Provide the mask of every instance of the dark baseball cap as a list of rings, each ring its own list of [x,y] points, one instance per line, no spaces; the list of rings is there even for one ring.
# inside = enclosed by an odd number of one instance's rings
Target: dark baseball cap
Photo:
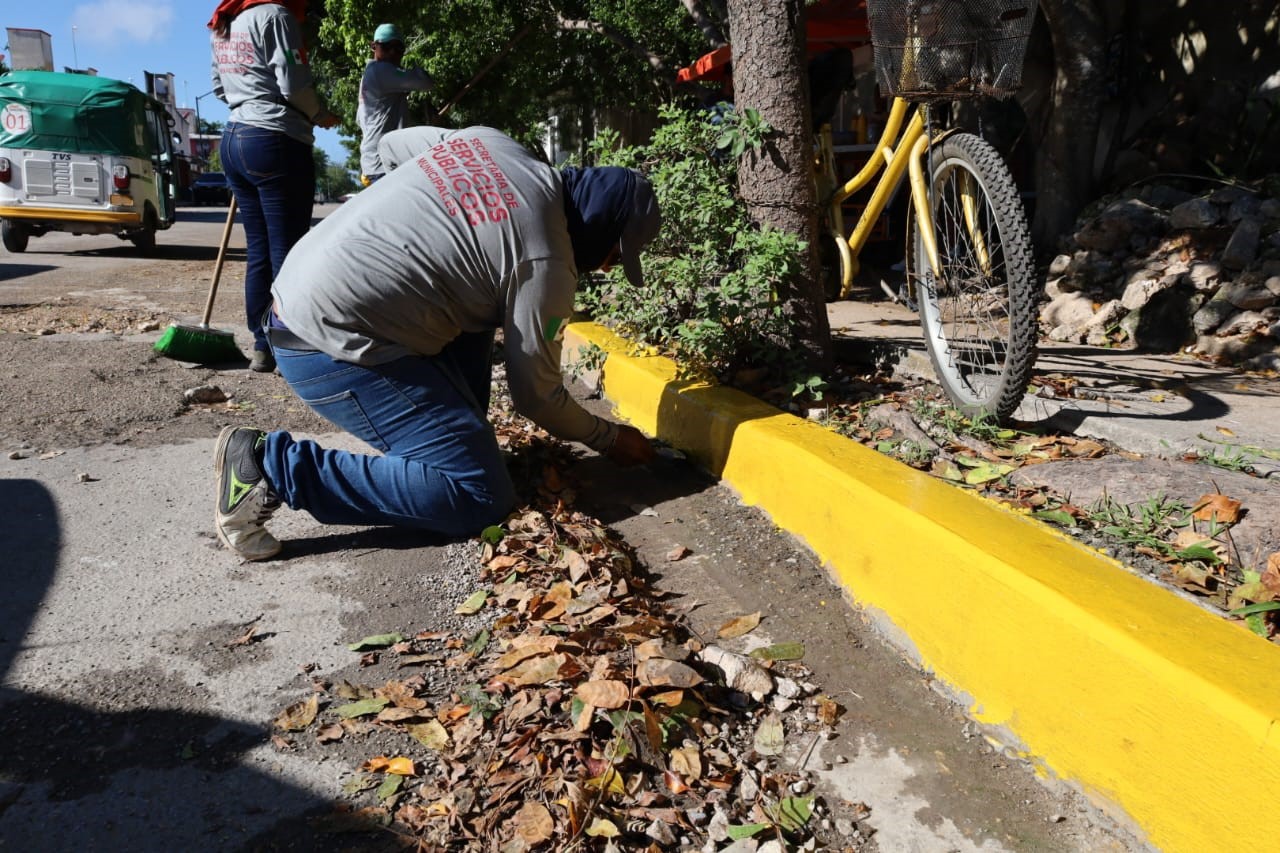
[[[634,287],[643,287],[643,273],[640,260],[641,251],[659,234],[661,223],[659,207],[651,183],[637,171],[632,170],[636,176],[630,212],[619,241],[620,259],[626,278]]]

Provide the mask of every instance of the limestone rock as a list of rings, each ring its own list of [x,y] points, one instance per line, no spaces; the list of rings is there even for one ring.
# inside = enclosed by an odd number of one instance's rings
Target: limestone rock
[[[1261,235],[1261,223],[1256,219],[1247,218],[1241,221],[1237,226],[1221,256],[1220,260],[1223,266],[1233,269],[1243,269],[1253,262],[1257,256]]]

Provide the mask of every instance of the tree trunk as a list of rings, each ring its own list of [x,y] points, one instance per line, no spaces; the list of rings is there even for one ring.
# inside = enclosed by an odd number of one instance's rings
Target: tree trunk
[[[739,188],[754,222],[800,235],[808,244],[804,267],[797,280],[787,283],[781,296],[792,323],[792,345],[811,368],[820,370],[831,364],[831,341],[823,291],[818,272],[817,240],[818,216],[812,172],[813,151],[804,44],[804,0],[728,0],[728,16],[733,55],[734,94],[736,109],[755,108],[774,131],[761,149],[745,152],[739,166]]]
[[[1050,28],[1056,68],[1049,108],[1038,147],[1038,163],[1036,175],[1036,211],[1032,227],[1033,242],[1043,250],[1053,251],[1060,237],[1070,232],[1081,209],[1094,198],[1096,149],[1101,122],[1106,44],[1106,24],[1094,0],[1041,0],[1041,7]]]

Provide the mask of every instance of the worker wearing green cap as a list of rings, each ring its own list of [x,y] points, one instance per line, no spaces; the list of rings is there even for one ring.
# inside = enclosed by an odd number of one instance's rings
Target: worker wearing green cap
[[[367,65],[360,84],[357,120],[361,130],[361,165],[362,179],[366,185],[382,177],[386,170],[379,157],[378,144],[385,133],[406,127],[408,115],[407,96],[409,92],[429,89],[433,84],[424,70],[400,68],[405,49],[404,39],[395,24],[383,23],[376,28],[371,46],[373,58]]]

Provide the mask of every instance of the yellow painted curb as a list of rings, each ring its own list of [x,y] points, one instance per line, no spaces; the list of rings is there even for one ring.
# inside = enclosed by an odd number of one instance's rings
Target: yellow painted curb
[[[575,323],[566,328],[565,360],[572,363],[582,348],[599,347],[607,353],[602,390],[624,419],[687,452],[812,548],[858,605],[881,613],[908,638],[922,666],[962,695],[972,697],[975,717],[1011,732],[1041,770],[1074,784],[1110,812],[1135,824],[1151,844],[1168,851],[1254,850],[1280,829],[1280,648],[1127,571],[1120,564],[1035,521],[904,465],[850,440],[730,389],[677,380],[675,365],[665,357],[628,355],[628,345],[598,324]]]

